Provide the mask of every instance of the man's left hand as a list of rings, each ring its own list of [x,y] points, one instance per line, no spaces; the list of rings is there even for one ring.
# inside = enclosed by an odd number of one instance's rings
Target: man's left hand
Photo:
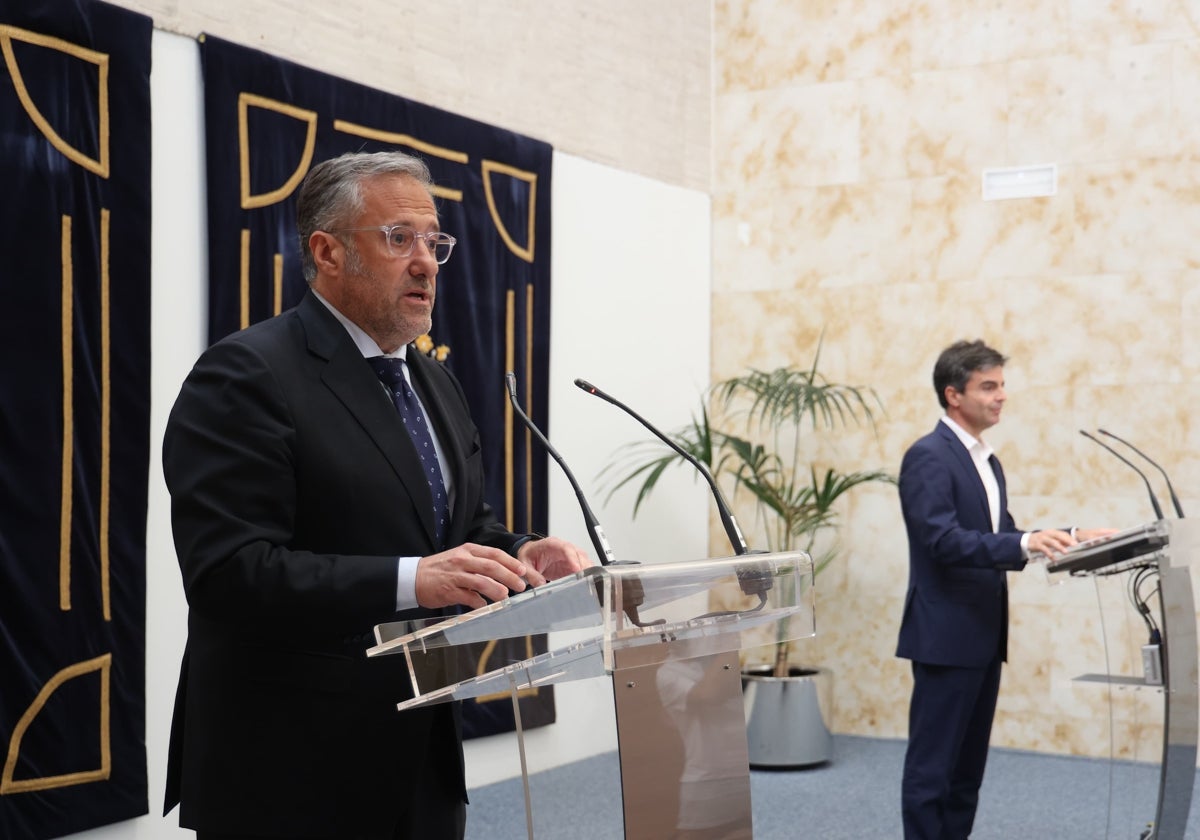
[[[537,575],[526,575],[526,580],[533,585],[567,576],[592,565],[592,561],[586,552],[577,546],[563,539],[551,536],[545,538],[530,540],[520,547],[517,557]],[[540,576],[544,579],[538,582],[536,576]]]

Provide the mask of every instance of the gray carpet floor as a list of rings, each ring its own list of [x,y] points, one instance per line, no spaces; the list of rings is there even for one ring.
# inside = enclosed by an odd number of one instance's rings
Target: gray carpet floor
[[[1054,838],[1058,840],[1138,840],[1154,817],[1159,773],[1157,765],[1055,756],[996,748],[992,749],[972,840],[1014,840],[1018,838]],[[835,735],[834,759],[826,765],[798,771],[751,771],[751,781],[755,840],[810,838],[817,840],[864,840],[900,838],[899,789],[905,744],[901,741]],[[609,753],[531,776],[530,785],[536,840],[619,840],[622,836],[619,771],[615,753]],[[528,836],[523,785],[518,778],[471,790],[466,840],[525,840]],[[1195,792],[1186,837],[1160,840],[1200,840],[1200,793]]]

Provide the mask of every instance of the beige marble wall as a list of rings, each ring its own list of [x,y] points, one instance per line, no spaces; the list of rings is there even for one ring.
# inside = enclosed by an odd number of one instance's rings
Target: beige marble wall
[[[782,3],[765,0],[718,0],[715,5],[713,351],[715,379],[754,366],[809,361],[824,329],[823,370],[834,379],[876,387],[888,410],[875,437],[859,431],[840,440],[840,467],[897,469],[905,447],[932,427],[940,413],[929,380],[939,349],[959,338],[983,337],[1010,355],[1006,416],[988,435],[1006,466],[1012,511],[1019,525],[1134,525],[1152,518],[1144,486],[1133,472],[1076,433],[1101,426],[1132,439],[1168,467],[1185,509],[1200,513],[1200,423],[1191,407],[1200,395],[1200,12],[1200,0],[1130,3],[1083,0],[913,0]],[[1076,579],[1051,583],[1039,567],[1011,576],[1012,640],[992,743],[1047,752],[1153,758],[1161,738],[1161,697],[1155,690],[1113,691],[1071,680],[1088,672],[1137,670],[1145,628],[1131,615],[1120,587]],[[805,655],[834,667],[837,732],[904,738],[910,674],[893,652],[907,574],[906,543],[894,488],[862,489],[846,507],[840,559],[818,578],[818,634]],[[981,201],[983,168],[1057,163],[1058,194],[1042,200]],[[1117,726],[1110,745],[1109,703]]]

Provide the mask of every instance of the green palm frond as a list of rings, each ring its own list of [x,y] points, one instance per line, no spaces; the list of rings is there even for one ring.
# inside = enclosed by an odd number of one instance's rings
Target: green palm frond
[[[621,448],[614,460],[600,472],[601,486],[607,489],[606,502],[625,486],[641,478],[642,482],[636,497],[633,510],[635,517],[644,499],[648,497],[667,468],[674,464],[686,462],[682,456],[660,441],[640,441]],[[693,416],[691,424],[667,435],[676,445],[709,468],[713,470],[714,432],[710,427],[707,409],[702,405],[699,418]],[[724,437],[719,433],[715,433],[718,441]]]
[[[828,467],[819,475],[816,467],[803,461],[807,449],[800,445],[803,431],[825,433],[854,425],[868,425],[874,432],[876,415],[884,410],[876,392],[869,387],[829,382],[818,370],[820,343],[809,367],[786,366],[770,370],[753,369],[715,384],[688,425],[669,434],[671,441],[733,485],[733,494],[748,493],[753,499],[774,551],[800,547],[811,552],[819,534],[838,525],[836,502],[851,489],[867,483],[895,483],[894,477],[880,469],[843,473]],[[685,460],[676,452],[656,440],[623,446],[615,460],[600,473],[608,486],[607,501],[625,485],[638,484],[634,516],[669,466]],[[745,435],[713,427],[709,406],[719,409],[720,423],[742,424]],[[823,552],[816,570],[823,568],[833,557],[833,548]],[[783,434],[794,438],[788,451],[779,446]],[[767,444],[756,439],[765,435],[770,439]],[[779,451],[790,452],[786,462]]]

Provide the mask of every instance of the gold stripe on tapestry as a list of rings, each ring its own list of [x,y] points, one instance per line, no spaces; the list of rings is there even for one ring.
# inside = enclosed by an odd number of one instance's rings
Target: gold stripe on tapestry
[[[110,508],[111,459],[111,343],[110,274],[109,267],[110,211],[102,208],[100,218],[101,336],[101,453],[99,545],[102,606],[104,621],[111,621],[109,526]]]
[[[514,413],[509,400],[504,399],[505,482],[506,527],[511,531],[515,530],[514,509],[515,478],[514,473],[514,440],[513,435]],[[506,293],[505,310],[505,371],[513,371],[515,319],[514,293],[509,289]],[[526,430],[527,440],[529,434]]]
[[[438,146],[418,139],[408,134],[385,131],[364,126],[347,121],[335,119],[333,124],[335,130],[366,139],[397,145],[406,146],[424,154],[456,163],[465,164],[469,163],[469,158],[466,153]],[[463,202],[463,194],[461,190],[455,190],[435,185],[431,190],[434,196],[458,202]]]
[[[31,120],[51,144],[71,161],[102,178],[108,178],[110,173],[109,148],[109,116],[108,97],[109,55],[88,49],[66,41],[8,25],[0,25],[0,48],[20,102]],[[98,159],[91,157],[72,146],[57,133],[34,103],[18,66],[12,44],[14,40],[58,51],[95,65],[97,69]]]
[[[273,314],[278,315],[282,313],[283,287],[283,269],[284,263],[282,254],[276,253],[273,258],[274,274],[274,295]]]
[[[60,610],[71,610],[70,582],[71,576],[71,531],[73,488],[73,301],[72,218],[64,214],[62,221],[60,250],[61,254],[61,314],[60,312],[63,424],[61,459],[60,543],[59,558],[59,586]]]
[[[249,300],[250,272],[250,254],[251,232],[248,228],[241,231],[241,246],[239,276],[239,307],[240,311],[239,324],[242,330],[250,325]]]
[[[534,289],[532,283],[527,288],[526,300],[525,377],[530,384],[533,380],[533,299]],[[532,520],[533,502],[533,477],[532,442],[531,437],[527,433],[527,441],[525,449],[526,469],[526,513],[527,517],[525,530],[529,532],[533,530]],[[532,387],[526,387],[526,404],[525,409],[527,416],[533,417]]]
[[[255,209],[273,204],[288,198],[307,173],[313,158],[315,147],[317,116],[316,112],[256,94],[241,92],[238,98],[238,124],[240,180],[240,197],[242,209]],[[293,118],[306,124],[306,138],[301,158],[292,174],[283,185],[265,193],[251,194],[248,112],[250,107],[262,108]]]
[[[112,765],[110,711],[112,653],[63,668],[46,683],[16,724],[10,740],[6,759],[0,778],[0,795],[58,788],[110,779]],[[100,677],[98,718],[100,766],[96,769],[57,775],[17,780],[13,778],[23,736],[56,690],[69,680],[98,670]]]
[[[483,160],[481,166],[482,178],[488,209],[496,229],[511,252],[527,262],[533,263],[535,246],[535,222],[537,179],[537,174],[492,160]],[[529,184],[529,192],[527,230],[527,247],[522,247],[516,244],[501,218],[496,205],[491,183],[492,174],[508,175]]]

